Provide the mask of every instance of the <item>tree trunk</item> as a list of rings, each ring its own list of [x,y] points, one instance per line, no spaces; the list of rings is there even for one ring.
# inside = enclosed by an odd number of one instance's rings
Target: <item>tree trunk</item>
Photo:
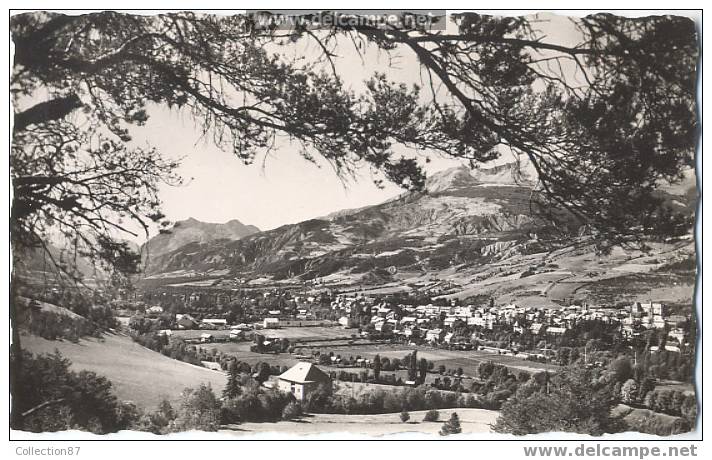
[[[10,386],[11,404],[10,425],[12,429],[21,430],[23,418],[19,410],[18,388],[21,381],[20,376],[22,365],[22,351],[20,343],[20,336],[18,326],[17,310],[16,303],[17,299],[15,283],[12,283],[10,295],[10,322],[12,330],[12,343],[10,347]]]

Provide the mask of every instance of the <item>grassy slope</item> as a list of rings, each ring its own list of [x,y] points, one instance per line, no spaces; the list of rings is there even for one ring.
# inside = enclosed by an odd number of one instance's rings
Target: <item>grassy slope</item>
[[[141,407],[152,410],[165,397],[173,401],[177,399],[184,388],[197,386],[201,383],[210,383],[217,394],[222,391],[226,378],[224,374],[171,359],[134,343],[129,337],[122,335],[106,335],[103,342],[96,339],[83,339],[77,344],[66,341],[52,341],[30,335],[23,335],[21,341],[22,347],[33,353],[52,353],[56,348],[65,357],[72,361],[72,369],[93,371],[110,379],[120,400],[132,401]]]
[[[449,273],[444,270],[439,274],[440,278],[452,281],[462,286],[462,291],[444,297],[464,298],[478,294],[493,295],[501,305],[510,302],[531,306],[553,306],[564,299],[586,300],[590,303],[611,304],[651,298],[671,304],[690,304],[694,291],[695,273],[690,270],[672,271],[665,266],[676,261],[694,259],[694,243],[689,241],[671,244],[651,243],[651,253],[615,248],[611,254],[595,255],[590,247],[570,251],[566,250],[526,255],[517,255],[479,267]],[[530,267],[538,267],[535,274],[522,278],[520,274]],[[542,263],[547,264],[546,268],[540,267]]]
[[[246,423],[238,425],[230,425],[222,433],[241,434],[249,435],[257,433],[276,432],[297,435],[313,435],[329,433],[341,433],[362,434],[375,436],[409,432],[423,433],[437,435],[445,420],[449,419],[451,413],[456,411],[460,419],[463,433],[486,433],[491,432],[490,425],[496,421],[499,412],[480,409],[440,409],[440,422],[422,422],[426,411],[416,411],[410,412],[411,420],[407,423],[400,422],[399,413],[371,415],[316,414],[307,416],[297,421],[282,421],[274,423]]]

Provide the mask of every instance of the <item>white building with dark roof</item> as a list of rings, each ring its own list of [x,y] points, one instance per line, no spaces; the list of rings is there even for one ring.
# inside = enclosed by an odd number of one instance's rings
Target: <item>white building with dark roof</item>
[[[317,389],[320,384],[331,385],[331,379],[327,374],[313,364],[305,362],[299,362],[278,377],[278,388],[282,391],[290,393],[299,401],[303,401],[308,394]]]

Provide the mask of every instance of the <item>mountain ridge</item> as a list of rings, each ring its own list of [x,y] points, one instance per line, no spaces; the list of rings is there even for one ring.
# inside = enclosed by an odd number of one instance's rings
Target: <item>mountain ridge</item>
[[[197,242],[207,242],[222,239],[237,240],[261,231],[256,226],[244,224],[237,219],[232,219],[224,223],[216,223],[204,222],[189,216],[189,218],[175,222],[170,230],[154,236],[142,245],[140,249],[149,270],[155,259],[189,244]]]

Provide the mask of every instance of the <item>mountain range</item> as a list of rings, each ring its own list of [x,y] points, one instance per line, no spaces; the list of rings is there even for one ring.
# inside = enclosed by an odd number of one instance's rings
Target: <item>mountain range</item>
[[[425,192],[406,193],[378,205],[334,213],[328,216],[236,238],[207,237],[195,238],[192,233],[161,235],[148,242],[152,257],[149,274],[176,272],[227,270],[232,273],[248,271],[273,275],[279,278],[297,276],[308,278],[327,274],[331,270],[324,264],[333,256],[342,261],[346,255],[351,261],[348,265],[362,266],[361,259],[369,259],[373,256],[395,265],[417,265],[420,254],[438,250],[447,240],[465,238],[472,241],[467,245],[482,245],[527,234],[540,224],[531,215],[529,205],[533,185],[516,173],[512,164],[486,170],[471,171],[468,167],[451,168],[434,175],[427,180]],[[190,228],[198,225],[193,221]],[[182,244],[192,237],[190,243]]]
[[[531,197],[536,192],[534,176],[513,163],[486,169],[452,168],[435,174],[428,179],[425,192],[407,192],[378,205],[336,212],[327,216],[260,232],[227,237],[206,234],[182,245],[189,238],[173,239],[176,233],[161,236],[161,247],[151,241],[151,259],[146,282],[166,284],[220,280],[224,284],[243,282],[250,284],[311,283],[383,292],[415,289],[463,297],[491,293],[545,297],[563,298],[612,277],[651,272],[694,257],[694,244],[688,239],[667,243],[653,244],[647,253],[619,248],[606,255],[600,255],[584,234],[577,236],[578,224],[572,219],[554,229],[531,212]],[[676,186],[670,200],[694,213],[694,180]],[[191,228],[199,225],[193,222],[185,226]]]

